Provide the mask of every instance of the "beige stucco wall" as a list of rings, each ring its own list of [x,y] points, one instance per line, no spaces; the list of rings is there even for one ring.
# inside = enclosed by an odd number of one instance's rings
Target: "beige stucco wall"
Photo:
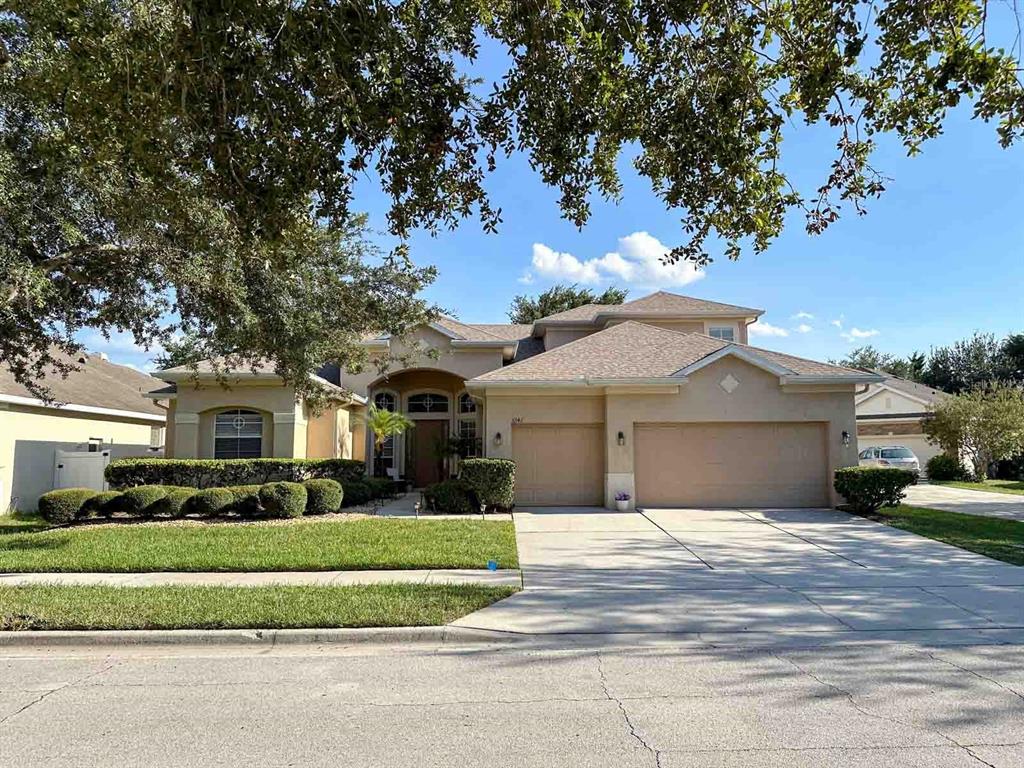
[[[826,424],[830,498],[834,504],[840,501],[832,490],[830,480],[833,469],[857,464],[857,448],[853,385],[804,386],[797,390],[780,387],[778,377],[740,360],[728,356],[691,375],[688,382],[676,387],[664,387],[648,394],[642,389],[611,388],[607,393],[599,389],[555,390],[538,388],[517,390],[493,389],[486,393],[485,426],[485,451],[488,456],[512,458],[512,423],[604,423],[606,435],[606,505],[612,508],[615,490],[629,490],[635,497],[633,436],[635,424],[674,422],[816,422]],[[730,395],[719,384],[730,373],[740,384]],[[851,445],[842,446],[843,430],[851,435]],[[502,433],[502,445],[494,445],[495,433]],[[626,444],[620,447],[616,440],[621,430]]]
[[[237,408],[257,411],[263,415],[263,433],[262,456],[267,457],[304,457],[306,449],[306,421],[303,409],[296,401],[294,387],[274,382],[238,382],[227,388],[215,383],[198,385],[190,382],[180,382],[173,415],[173,442],[167,454],[177,458],[213,458],[214,423],[216,414],[222,411]]]
[[[161,455],[149,451],[152,427],[162,425],[148,421],[14,405],[0,407],[0,515],[8,509],[13,497],[18,497],[18,508],[28,512],[34,509],[39,495],[52,489],[55,450],[86,450],[90,438],[101,438],[105,444],[111,444],[111,458]]]
[[[391,359],[390,373],[397,374],[406,369],[432,369],[449,372],[464,380],[472,378],[502,366],[502,352],[500,348],[453,348],[448,337],[428,327],[422,327],[412,334],[411,339],[420,343],[420,349],[416,350],[413,345],[393,339],[388,354]],[[343,372],[341,385],[360,395],[366,396],[371,384],[381,378],[381,373],[372,358],[362,371],[357,373]],[[433,358],[424,352],[429,349],[437,350],[437,357]],[[375,359],[380,359],[384,353],[378,353]]]
[[[592,334],[597,330],[596,328],[590,329],[564,329],[548,328],[544,334],[544,342],[546,351],[576,340]]]

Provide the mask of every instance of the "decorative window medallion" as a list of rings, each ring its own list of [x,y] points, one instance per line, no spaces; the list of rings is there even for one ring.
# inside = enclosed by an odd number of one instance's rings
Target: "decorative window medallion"
[[[740,383],[731,373],[726,375],[719,384],[720,386],[726,393],[730,395],[739,387]]]

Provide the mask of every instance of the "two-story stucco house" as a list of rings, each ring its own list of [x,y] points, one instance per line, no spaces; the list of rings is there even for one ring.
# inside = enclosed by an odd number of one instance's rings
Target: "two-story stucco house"
[[[407,414],[417,426],[387,443],[379,470],[424,486],[456,468],[456,461],[438,462],[438,448],[451,434],[465,438],[475,454],[516,460],[518,505],[612,506],[616,492],[625,491],[641,506],[820,506],[837,502],[830,480],[834,469],[858,463],[854,398],[880,376],[748,346],[748,328],[763,311],[660,292],[621,305],[586,305],[524,325],[463,323],[447,317],[416,330],[411,339],[371,338],[365,342],[372,356],[407,360],[383,375],[372,365],[359,373],[340,372],[336,382],[324,375],[325,383],[352,393],[348,403],[312,419],[290,389],[270,375],[239,374],[234,387],[183,385],[188,373],[175,369],[154,374],[173,385],[153,394],[171,401],[168,454],[176,456],[345,456],[364,459],[372,471],[371,436],[360,431],[358,413],[368,402]]]

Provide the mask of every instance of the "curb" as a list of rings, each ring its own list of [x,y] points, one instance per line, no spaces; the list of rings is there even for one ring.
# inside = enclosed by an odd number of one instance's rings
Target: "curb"
[[[292,629],[142,630],[42,631],[12,631],[0,632],[0,648],[25,648],[91,646],[217,646],[240,645],[248,646],[307,645],[416,644],[475,643],[513,640],[517,635],[493,631],[445,626],[415,627]]]

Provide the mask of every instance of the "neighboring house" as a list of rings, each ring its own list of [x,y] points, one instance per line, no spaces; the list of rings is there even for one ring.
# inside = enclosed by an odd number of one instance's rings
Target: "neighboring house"
[[[540,319],[530,325],[466,324],[447,317],[416,330],[409,339],[373,338],[365,342],[372,357],[406,361],[382,375],[373,363],[359,373],[343,373],[338,383],[361,400],[405,413],[416,427],[388,441],[378,470],[423,486],[457,470],[458,459],[445,453],[449,436],[460,436],[470,455],[511,458],[517,462],[516,500],[519,505],[612,505],[616,491],[627,491],[640,506],[823,506],[838,502],[831,483],[834,468],[857,464],[855,394],[881,379],[876,374],[815,362],[746,345],[748,328],[763,311],[660,292],[620,305],[589,305]],[[185,394],[177,378],[174,455],[183,455],[181,445],[212,444],[219,415],[229,409],[255,409],[258,387],[238,386],[231,395],[181,411]],[[296,442],[267,440],[264,415],[262,455],[298,455]],[[292,391],[278,382],[282,421],[297,422],[303,407],[285,408]],[[361,440],[368,470],[374,470],[370,435],[352,435],[354,457]],[[154,375],[168,380],[182,374],[165,370]]]
[[[63,379],[58,373],[49,375],[44,382],[53,394],[56,402],[48,404],[37,398],[15,381],[10,369],[0,363],[0,514],[11,507],[27,511],[33,510],[40,495],[56,487],[85,484],[102,490],[102,465],[111,458],[162,454],[167,410],[159,404],[142,399],[140,395],[161,382],[128,367],[111,363],[102,356],[83,354],[67,360],[80,368]],[[66,464],[60,459],[68,455]]]
[[[361,410],[366,401],[364,397],[356,396],[338,386],[339,374],[337,366],[324,366],[314,378],[322,388],[338,397],[332,406],[315,415],[303,402],[296,400],[294,387],[287,385],[269,368],[233,371],[221,381],[213,365],[206,361],[198,363],[197,370],[185,365],[157,371],[154,376],[168,383],[147,393],[147,397],[168,402],[168,425],[165,456],[175,458],[249,458],[272,457],[315,458],[364,458],[365,431],[358,419],[351,419],[351,410]]]
[[[870,385],[867,391],[856,398],[857,431],[859,450],[877,446],[903,446],[913,451],[920,461],[923,470],[928,459],[943,452],[942,448],[929,442],[922,429],[922,420],[928,415],[929,409],[948,397],[948,394],[915,382],[896,377],[883,371],[870,371],[882,377],[883,381]]]

